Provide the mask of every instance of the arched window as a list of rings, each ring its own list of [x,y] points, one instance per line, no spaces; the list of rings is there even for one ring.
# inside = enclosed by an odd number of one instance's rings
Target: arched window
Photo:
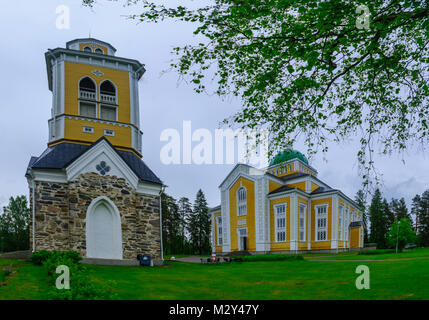
[[[96,118],[96,85],[94,81],[88,77],[84,77],[86,78],[81,79],[79,83],[79,97],[82,101],[79,101],[79,114],[82,116]]]
[[[96,48],[94,52],[97,54],[104,54],[104,51],[102,49],[98,48]]]
[[[247,192],[245,188],[244,187],[240,187],[237,191],[237,208],[238,216],[243,216],[247,214]]]
[[[88,52],[92,52],[92,51],[91,47],[87,46],[83,48],[83,51]]]
[[[101,101],[107,102],[110,103],[116,103],[116,89],[112,82],[108,80],[101,82],[100,90],[101,96]]]
[[[117,97],[116,88],[112,82],[108,80],[106,80],[101,83],[100,88],[100,101],[101,99],[100,117],[105,120],[117,121]]]

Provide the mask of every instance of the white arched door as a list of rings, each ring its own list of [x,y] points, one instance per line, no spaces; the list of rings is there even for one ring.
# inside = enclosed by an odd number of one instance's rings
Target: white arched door
[[[117,208],[111,200],[106,197],[99,197],[92,202],[87,211],[86,224],[87,257],[93,258],[116,259],[122,259],[122,247],[121,224],[119,212]]]

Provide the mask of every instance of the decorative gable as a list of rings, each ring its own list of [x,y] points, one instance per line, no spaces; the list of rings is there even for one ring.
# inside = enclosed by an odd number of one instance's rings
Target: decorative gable
[[[93,172],[103,176],[107,175],[125,179],[129,185],[136,189],[138,184],[139,179],[127,164],[117,153],[106,140],[102,140],[79,157],[66,168],[67,181],[75,180],[80,175],[86,173]]]

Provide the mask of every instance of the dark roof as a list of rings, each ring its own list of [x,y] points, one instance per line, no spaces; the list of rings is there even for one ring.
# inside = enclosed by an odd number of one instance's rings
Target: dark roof
[[[274,194],[282,192],[291,190],[296,189],[291,187],[286,186],[282,186],[270,192],[269,195],[272,194]]]
[[[112,146],[108,140],[104,137],[101,138],[90,146],[81,145],[72,143],[62,143],[46,149],[40,157],[32,157],[27,168],[29,169],[60,170],[65,168],[83,154],[103,140],[107,141],[109,144],[127,164],[133,172],[137,175],[140,180],[162,185],[162,182],[138,156],[131,152],[119,150]]]
[[[323,193],[331,191],[334,191],[335,189],[323,187],[320,187],[311,192],[311,194],[316,194]]]
[[[287,181],[293,179],[301,177],[309,176],[311,174],[299,172],[295,172],[297,173],[293,173],[282,177],[276,177],[282,179],[283,181]]]
[[[351,222],[349,227],[351,228],[358,227],[362,226],[363,224],[363,222],[361,221],[354,221],[356,222]]]

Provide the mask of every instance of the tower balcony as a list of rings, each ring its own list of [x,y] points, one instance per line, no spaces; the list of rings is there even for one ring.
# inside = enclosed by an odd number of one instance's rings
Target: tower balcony
[[[83,99],[90,100],[96,100],[96,93],[91,91],[83,90],[79,90],[79,97]]]
[[[112,104],[116,104],[116,96],[114,95],[110,95],[101,93],[100,96],[101,103],[102,102],[104,102]]]

